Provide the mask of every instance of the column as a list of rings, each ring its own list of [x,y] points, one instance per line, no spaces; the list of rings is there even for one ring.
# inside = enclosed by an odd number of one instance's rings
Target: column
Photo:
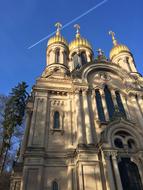
[[[86,51],[87,61],[87,62],[91,62],[90,54],[91,55],[90,53]]]
[[[103,155],[104,155],[103,159],[104,161],[105,159],[106,167],[103,160],[103,164],[104,166],[106,177],[106,181],[108,178],[109,183],[106,183],[107,189],[114,190],[116,190],[115,181],[114,180],[112,168],[110,156],[110,152],[104,151]]]
[[[99,89],[99,90],[101,97],[103,108],[105,116],[106,121],[109,121],[109,116],[107,107],[105,97],[104,90],[103,89]]]
[[[132,72],[137,72],[137,70],[135,66],[134,60],[132,56],[130,56],[128,62],[129,60],[129,62]]]
[[[65,66],[66,64],[66,54],[64,50],[61,50],[60,53],[60,63],[64,64]]]
[[[119,171],[117,160],[117,152],[113,151],[111,153],[111,157],[114,171],[115,177],[116,182],[117,190],[122,190],[122,185]]]
[[[130,114],[127,103],[127,98],[124,94],[123,96],[121,92],[120,96],[124,107],[127,119],[130,119]]]
[[[49,59],[49,63],[47,63],[47,65],[50,64],[55,63],[55,52],[56,51],[52,50],[51,49]]]
[[[99,121],[98,110],[97,109],[96,98],[95,89],[92,89],[91,101],[92,103],[92,108],[94,115],[95,120]]]
[[[78,144],[84,144],[83,137],[82,122],[81,106],[80,97],[80,92],[81,91],[77,90],[75,92],[75,100],[76,114],[77,128],[77,134],[78,140]]]
[[[101,130],[99,124],[99,119],[98,112],[97,108],[96,99],[95,89],[92,89],[91,100],[92,109],[94,124],[94,126],[96,130],[96,138],[97,138],[97,134],[100,134],[101,131],[99,130]],[[99,140],[100,140],[100,139],[96,139]]]
[[[87,89],[84,89],[82,92],[83,103],[84,113],[85,128],[86,132],[86,136],[87,144],[93,144],[92,129],[91,130],[90,116],[89,109],[88,100],[87,93],[88,93]]]
[[[143,116],[143,102],[142,95],[138,95],[137,98],[138,103],[140,110]]]
[[[111,94],[114,106],[114,108],[119,106],[118,105],[117,103],[115,91],[112,89],[110,89]]]
[[[78,181],[78,188],[76,189],[81,190],[85,190],[84,185],[84,177],[83,170],[83,166],[81,162],[79,162],[78,167],[78,179],[77,177]]]
[[[35,95],[34,99],[34,103],[33,110],[31,111],[33,111],[31,119],[31,125],[29,133],[28,144],[28,146],[31,146],[32,145],[33,137],[34,130],[35,128],[36,114],[38,103],[38,99]]]
[[[139,108],[137,100],[135,95],[132,95],[131,98],[132,103],[134,110],[135,113],[133,114],[136,114],[137,117],[141,127],[143,128],[143,119],[142,114]]]
[[[28,109],[26,109],[26,127],[24,135],[22,142],[22,144],[20,150],[20,155],[18,160],[20,161],[18,162],[22,162],[23,160],[23,156],[26,149],[27,143],[28,145],[28,140],[30,128],[30,124],[31,120],[32,110]]]

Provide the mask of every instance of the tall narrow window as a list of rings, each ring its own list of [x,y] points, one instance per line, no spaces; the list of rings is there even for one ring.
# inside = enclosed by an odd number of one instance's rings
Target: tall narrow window
[[[58,48],[55,53],[55,62],[58,63],[59,63],[60,59],[60,50]]]
[[[121,96],[120,98],[120,93],[117,91],[115,91],[117,104],[118,104],[119,111],[124,114],[125,117],[126,115],[123,104],[122,103]]]
[[[80,57],[81,57],[81,61],[82,65],[86,64],[87,62],[87,57],[85,52],[81,52]]]
[[[55,180],[52,184],[52,190],[58,190],[59,188],[58,189],[58,184]]]
[[[111,119],[113,115],[115,108],[114,110],[114,106],[111,94],[110,89],[109,91],[107,84],[104,89],[105,97],[108,111],[109,115],[110,120]]]
[[[122,184],[123,190],[142,190],[143,188],[143,187],[140,176],[138,168],[136,164],[129,159],[131,158],[121,158],[121,161],[118,163],[120,175]]]
[[[81,63],[79,55],[76,53],[74,53],[73,57],[74,67],[75,69],[79,69],[81,67]]]
[[[58,111],[55,111],[54,116],[54,123],[53,128],[55,129],[59,129],[60,127],[60,115]]]
[[[103,108],[102,103],[101,96],[99,90],[95,90],[96,98],[96,102],[97,106],[98,114],[100,121],[105,122],[105,117]]]

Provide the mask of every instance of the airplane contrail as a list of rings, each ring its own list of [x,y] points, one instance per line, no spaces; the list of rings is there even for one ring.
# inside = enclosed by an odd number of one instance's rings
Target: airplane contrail
[[[99,7],[106,3],[108,0],[103,0],[103,1],[99,3],[85,12],[77,17],[70,21],[64,25],[63,26],[61,30],[62,30],[70,25],[76,21],[80,19],[88,14]],[[55,31],[51,33],[43,38],[27,48],[30,49],[34,47],[43,41],[50,37],[57,32]]]

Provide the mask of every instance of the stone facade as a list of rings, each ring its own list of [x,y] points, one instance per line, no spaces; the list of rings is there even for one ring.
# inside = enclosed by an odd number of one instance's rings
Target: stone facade
[[[50,39],[47,48],[47,65],[42,75],[36,80],[36,84],[33,87],[31,96],[27,104],[26,115],[26,129],[21,148],[21,152],[19,160],[14,169],[11,184],[11,190],[126,190],[139,190],[143,189],[143,97],[143,79],[136,69],[133,56],[124,46],[116,44],[111,51],[114,57],[109,60],[104,56],[101,50],[98,51],[98,55],[95,60],[92,49],[88,41],[80,36],[78,26],[75,40],[69,46],[61,35],[58,27],[56,35]],[[124,179],[122,166],[125,166],[126,173]],[[117,56],[113,51],[118,48]],[[132,179],[131,175],[136,177]]]

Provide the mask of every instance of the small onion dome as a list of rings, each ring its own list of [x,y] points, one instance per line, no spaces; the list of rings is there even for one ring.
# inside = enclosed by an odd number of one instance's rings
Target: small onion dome
[[[110,58],[111,60],[117,55],[123,52],[130,52],[129,48],[126,46],[122,44],[118,44],[118,45],[113,47],[110,52]]]
[[[63,36],[59,35],[54,35],[56,36],[51,37],[48,42],[47,44],[48,46],[54,43],[60,43],[65,45],[68,46],[68,44],[66,40],[65,40]]]
[[[117,55],[123,52],[129,52],[130,54],[130,52],[129,48],[125,45],[121,44],[118,44],[116,38],[115,40],[115,36],[114,32],[110,31],[109,33],[112,37],[112,39],[114,47],[111,49],[110,54],[110,60],[111,60]]]
[[[79,31],[80,27],[77,23],[76,25],[73,26],[77,29],[76,33],[76,37],[69,45],[69,50],[72,50],[79,47],[85,47],[91,49],[92,49],[91,45],[88,41],[87,39],[81,37]]]
[[[54,25],[57,27],[56,35],[52,37],[48,40],[47,46],[48,46],[55,43],[60,43],[65,45],[68,46],[68,43],[61,34],[60,31],[60,30],[62,26],[59,22]]]

